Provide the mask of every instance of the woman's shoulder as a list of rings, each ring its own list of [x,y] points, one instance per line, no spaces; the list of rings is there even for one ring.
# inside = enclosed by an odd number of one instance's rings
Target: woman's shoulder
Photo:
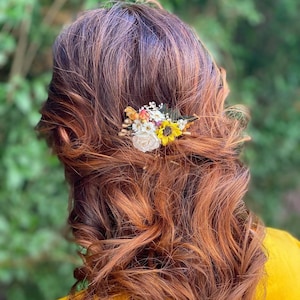
[[[267,300],[287,299],[292,300],[296,300],[300,299],[300,241],[287,232],[285,231],[272,228],[267,228],[264,243],[265,250],[268,258],[265,267],[265,272],[266,274],[261,283],[258,289],[257,298],[258,300],[263,294],[263,286],[265,287],[266,297]]]
[[[294,277],[297,275],[300,281],[300,241],[287,232],[282,230],[271,228],[267,228],[264,244],[268,257],[268,260],[266,264],[266,269],[275,267],[279,270],[280,266],[282,271],[289,270],[289,274],[290,278]]]
[[[269,227],[266,228],[266,234],[265,241],[268,245],[269,242],[274,243],[284,241],[290,243],[298,249],[299,249],[300,245],[300,241],[296,239],[296,238],[286,231]]]

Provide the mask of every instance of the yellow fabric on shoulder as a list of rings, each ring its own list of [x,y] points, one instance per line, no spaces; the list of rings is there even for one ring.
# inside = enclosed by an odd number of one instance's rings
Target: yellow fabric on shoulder
[[[256,297],[255,299],[260,300],[262,299],[267,300],[300,300],[300,242],[287,232],[280,230],[271,228],[267,228],[266,235],[264,242],[264,245],[268,259],[265,265],[265,270],[266,274],[265,277],[258,286]],[[264,289],[263,285],[265,285],[265,298],[263,297],[264,293]]]
[[[266,236],[264,241],[264,245],[268,259],[265,265],[265,269],[266,275],[260,283],[257,289],[255,300],[300,300],[300,242],[287,232],[280,230],[271,228],[267,228],[266,232]],[[128,300],[127,295],[112,296],[112,300]],[[83,291],[78,293],[72,300],[81,300]],[[70,296],[65,297],[58,300],[71,300]]]

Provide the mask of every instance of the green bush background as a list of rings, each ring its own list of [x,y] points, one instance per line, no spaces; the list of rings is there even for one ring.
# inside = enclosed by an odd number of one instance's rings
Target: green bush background
[[[67,293],[73,283],[72,270],[79,263],[75,247],[65,240],[65,222],[67,214],[67,188],[63,178],[63,172],[56,158],[52,156],[43,141],[37,140],[34,128],[39,119],[38,109],[46,97],[46,92],[51,74],[51,45],[63,25],[68,23],[82,10],[99,6],[99,2],[92,0],[0,0],[0,7],[0,166],[0,299],[7,300],[39,299],[52,300]],[[251,109],[252,121],[248,130],[253,139],[246,149],[244,160],[251,166],[252,178],[250,190],[246,200],[249,206],[270,226],[285,228],[300,238],[300,176],[299,172],[300,160],[300,54],[300,24],[299,20],[300,2],[296,0],[191,0],[166,0],[161,2],[167,9],[175,13],[195,28],[220,65],[226,68],[231,89],[229,103],[244,103]]]

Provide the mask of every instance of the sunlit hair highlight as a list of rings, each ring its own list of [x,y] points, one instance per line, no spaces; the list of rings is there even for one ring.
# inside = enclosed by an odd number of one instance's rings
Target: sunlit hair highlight
[[[143,4],[117,3],[110,8],[88,11],[61,33],[55,42],[53,76],[49,89],[49,96],[41,111],[42,116],[38,129],[46,138],[65,167],[66,176],[71,188],[71,206],[69,220],[76,242],[87,250],[81,255],[85,264],[74,273],[78,282],[89,281],[84,299],[93,299],[93,295],[98,295],[101,300],[118,294],[129,295],[133,299],[159,300],[172,299],[198,300],[203,299],[253,299],[256,286],[262,274],[265,257],[261,245],[264,229],[245,207],[243,199],[248,187],[249,172],[239,159],[241,146],[247,138],[243,133],[246,118],[235,118],[237,114],[243,115],[237,107],[224,109],[224,101],[229,91],[224,70],[218,67],[193,31],[175,16],[162,9]],[[133,147],[130,138],[118,136],[124,117],[124,107],[131,106],[137,109],[151,101],[167,104],[187,116],[196,114],[199,118],[190,128],[191,135],[181,137],[167,146],[148,153],[141,152]]]

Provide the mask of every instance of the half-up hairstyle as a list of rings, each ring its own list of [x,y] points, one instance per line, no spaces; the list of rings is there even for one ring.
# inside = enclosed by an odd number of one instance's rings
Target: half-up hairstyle
[[[244,118],[236,118],[234,109],[224,109],[224,102],[228,92],[224,70],[219,68],[194,32],[178,18],[162,9],[145,4],[131,4],[120,2],[107,9],[99,9],[86,12],[60,34],[54,45],[54,68],[48,98],[41,111],[42,117],[37,128],[46,138],[64,166],[67,179],[71,188],[69,223],[72,229],[76,243],[82,247],[83,266],[74,273],[78,283],[87,280],[88,286],[83,299],[92,299],[95,294],[101,299],[108,299],[114,295],[128,295],[132,299],[155,300],[178,299],[198,300],[205,299],[252,299],[262,274],[265,257],[261,244],[263,237],[263,227],[244,206],[243,198],[248,188],[249,172],[239,159],[240,147],[247,138],[243,134]],[[118,135],[124,120],[124,110],[128,105],[136,109],[152,101],[179,109],[182,115],[191,116],[195,114],[198,118],[189,129],[190,134],[154,151],[144,153],[134,148],[130,137]]]

